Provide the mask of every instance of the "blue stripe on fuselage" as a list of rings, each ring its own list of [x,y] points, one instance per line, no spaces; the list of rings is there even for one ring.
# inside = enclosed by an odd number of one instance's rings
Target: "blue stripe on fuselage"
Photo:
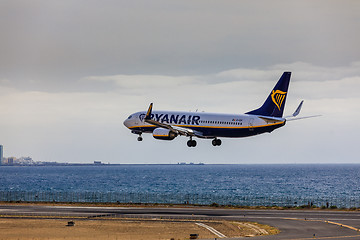
[[[260,126],[260,127],[255,126],[251,128],[247,127],[240,127],[236,128],[222,127],[216,126],[218,127],[204,126],[185,126],[181,125],[178,127],[183,127],[202,132],[204,137],[234,137],[232,138],[240,137],[244,137],[256,135],[261,134],[266,132],[270,132],[285,125],[285,122],[281,122],[281,123],[264,126]],[[155,126],[141,126],[137,127],[133,127],[130,129],[134,130],[138,130],[144,132],[151,132],[156,128],[158,127]]]

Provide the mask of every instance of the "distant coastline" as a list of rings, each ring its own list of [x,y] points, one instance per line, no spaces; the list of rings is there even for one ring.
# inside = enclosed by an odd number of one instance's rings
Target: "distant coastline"
[[[321,165],[326,166],[356,165],[360,165],[360,163],[285,163],[287,164],[281,163],[258,163],[254,164],[242,163],[229,163],[231,164],[223,163],[167,163],[100,163],[102,164],[96,163],[72,163],[50,162],[38,162],[40,163],[26,164],[21,164],[17,163],[11,164],[1,164],[0,167],[7,167],[18,166],[27,167],[50,166],[117,166],[132,165],[136,166],[145,165],[149,165],[156,166],[154,165],[171,166],[195,166],[210,165],[214,166],[218,165],[220,166],[229,165],[257,166],[307,166],[305,165],[313,166],[317,166]]]
[[[0,165],[0,167],[22,166],[24,167],[29,166],[29,167],[42,166],[114,166],[133,165],[182,165],[180,166],[189,165],[205,165],[205,163],[185,163],[165,164],[154,164],[150,163],[136,164],[132,164],[126,163],[122,164],[104,163],[99,162],[89,163],[69,163],[49,162],[35,162],[37,163],[25,164],[21,163],[5,164]]]

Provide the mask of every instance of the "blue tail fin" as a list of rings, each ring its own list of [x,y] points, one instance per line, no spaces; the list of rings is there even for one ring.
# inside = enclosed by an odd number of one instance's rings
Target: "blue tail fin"
[[[284,108],[289,84],[291,75],[291,72],[284,72],[283,74],[277,83],[264,103],[261,107],[255,110],[246,113],[246,114],[257,115],[276,117],[282,117]]]

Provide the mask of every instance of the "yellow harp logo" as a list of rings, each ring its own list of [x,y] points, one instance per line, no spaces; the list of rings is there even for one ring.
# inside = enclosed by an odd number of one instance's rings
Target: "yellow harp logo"
[[[271,96],[272,100],[278,108],[280,110],[284,99],[285,99],[286,94],[287,93],[279,90],[274,91],[273,89]]]

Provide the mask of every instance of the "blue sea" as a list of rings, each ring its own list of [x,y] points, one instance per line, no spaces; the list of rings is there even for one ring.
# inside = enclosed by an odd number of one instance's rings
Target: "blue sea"
[[[203,203],[200,199],[209,199],[226,204],[236,203],[240,199],[253,199],[254,205],[257,199],[265,199],[263,204],[269,204],[277,199],[288,199],[288,202],[295,203],[300,199],[304,201],[321,201],[321,204],[328,201],[336,202],[337,205],[356,206],[360,205],[360,165],[352,165],[139,165],[63,166],[7,166],[0,167],[0,192],[70,193],[127,194],[136,194],[146,197],[158,195],[167,196],[169,202],[175,202],[170,198],[184,199],[180,196],[186,196],[194,203]]]

